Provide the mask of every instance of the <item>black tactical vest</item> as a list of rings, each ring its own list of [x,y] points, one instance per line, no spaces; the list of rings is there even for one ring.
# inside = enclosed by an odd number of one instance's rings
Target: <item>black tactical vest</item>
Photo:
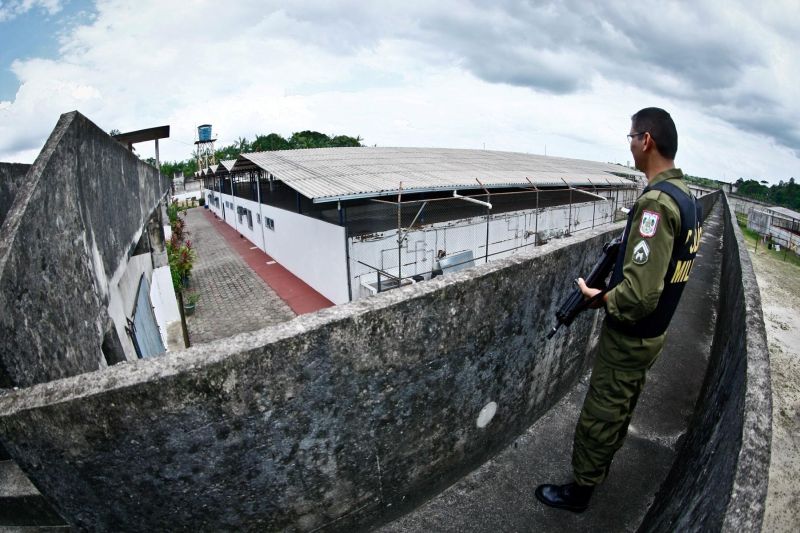
[[[653,312],[634,323],[621,322],[609,314],[606,315],[606,324],[612,329],[629,336],[641,338],[650,338],[659,336],[665,332],[677,307],[680,297],[688,279],[700,242],[703,215],[701,207],[694,198],[675,185],[666,181],[644,188],[643,195],[650,190],[657,190],[668,194],[679,207],[681,224],[680,233],[674,242],[669,265],[664,278],[664,287],[656,307]],[[632,208],[629,213],[623,241],[620,247],[609,285],[611,289],[623,280],[623,267],[627,245],[630,240],[631,228],[636,209]]]

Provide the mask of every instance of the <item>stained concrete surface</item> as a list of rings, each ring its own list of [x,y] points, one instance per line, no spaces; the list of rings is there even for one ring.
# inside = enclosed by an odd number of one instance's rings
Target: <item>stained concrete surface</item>
[[[143,227],[168,187],[166,178],[114,140],[79,112],[63,114],[38,157],[17,189],[14,202],[0,229],[0,339],[0,387],[27,386],[102,368],[106,365],[101,350],[102,340],[111,323],[108,307],[111,281],[128,259],[141,234]]]
[[[26,164],[8,163],[0,162],[0,225],[4,221],[8,212],[11,207],[16,196],[17,191],[24,181],[25,177],[30,165]]]
[[[580,514],[546,508],[534,498],[533,491],[538,484],[567,482],[571,480],[571,452],[574,429],[587,388],[589,374],[552,409],[513,443],[489,461],[416,510],[376,530],[382,533],[396,533],[432,531],[442,532],[613,531],[637,531],[673,463],[680,437],[686,430],[702,385],[714,332],[722,249],[722,216],[718,208],[707,220],[697,262],[669,330],[664,352],[648,374],[648,382],[641,396],[625,444],[617,454],[606,482],[596,489],[589,510]]]
[[[541,333],[551,326],[563,286],[593,263],[610,232],[619,233],[620,227],[548,244],[532,254],[513,257],[367,299],[305,315],[267,328],[206,343],[166,356],[115,365],[100,372],[54,381],[0,396],[0,435],[14,458],[65,518],[77,527],[98,530],[155,530],[168,523],[177,529],[222,530],[311,530],[321,526],[348,532],[375,519],[390,504],[397,509],[417,495],[437,493],[443,481],[451,481],[498,450],[547,411],[582,376],[592,320],[586,315],[546,344]],[[476,428],[476,417],[490,399],[501,407],[489,426]]]

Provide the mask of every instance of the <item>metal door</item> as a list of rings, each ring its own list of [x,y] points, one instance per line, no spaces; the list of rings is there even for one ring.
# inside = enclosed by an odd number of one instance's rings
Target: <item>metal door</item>
[[[163,344],[155,317],[150,298],[150,285],[146,277],[142,275],[139,285],[134,311],[133,330],[132,335],[137,354],[140,358],[153,356],[163,353],[165,349]]]

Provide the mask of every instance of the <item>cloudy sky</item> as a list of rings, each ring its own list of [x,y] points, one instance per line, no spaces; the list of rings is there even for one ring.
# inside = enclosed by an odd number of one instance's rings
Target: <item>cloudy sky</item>
[[[162,160],[189,158],[198,124],[211,123],[221,144],[274,131],[286,136],[303,129],[362,137],[368,145],[473,148],[516,151],[625,163],[631,160],[626,139],[630,114],[651,104],[671,111],[681,139],[676,163],[690,174],[732,181],[739,177],[765,179],[774,183],[800,174],[800,1],[775,2],[700,1],[688,2],[465,0],[341,1],[147,0],[0,0],[0,161],[32,162],[61,114],[76,108],[103,129],[127,131],[170,124],[172,137],[162,143]],[[152,155],[151,147],[141,147],[142,156]]]

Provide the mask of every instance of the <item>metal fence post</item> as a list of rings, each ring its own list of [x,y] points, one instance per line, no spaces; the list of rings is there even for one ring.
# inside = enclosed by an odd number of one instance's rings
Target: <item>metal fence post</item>
[[[486,228],[485,251],[485,263],[488,263],[489,239],[490,237],[490,221],[491,211],[487,206],[486,211]],[[486,197],[487,204],[490,200],[488,193]]]
[[[402,262],[401,257],[402,249],[401,251],[402,241],[402,229],[401,225],[402,223],[401,219],[402,203],[402,182],[399,183],[398,194],[397,219],[398,220],[397,227],[398,249],[398,288],[400,287],[402,279]]]

